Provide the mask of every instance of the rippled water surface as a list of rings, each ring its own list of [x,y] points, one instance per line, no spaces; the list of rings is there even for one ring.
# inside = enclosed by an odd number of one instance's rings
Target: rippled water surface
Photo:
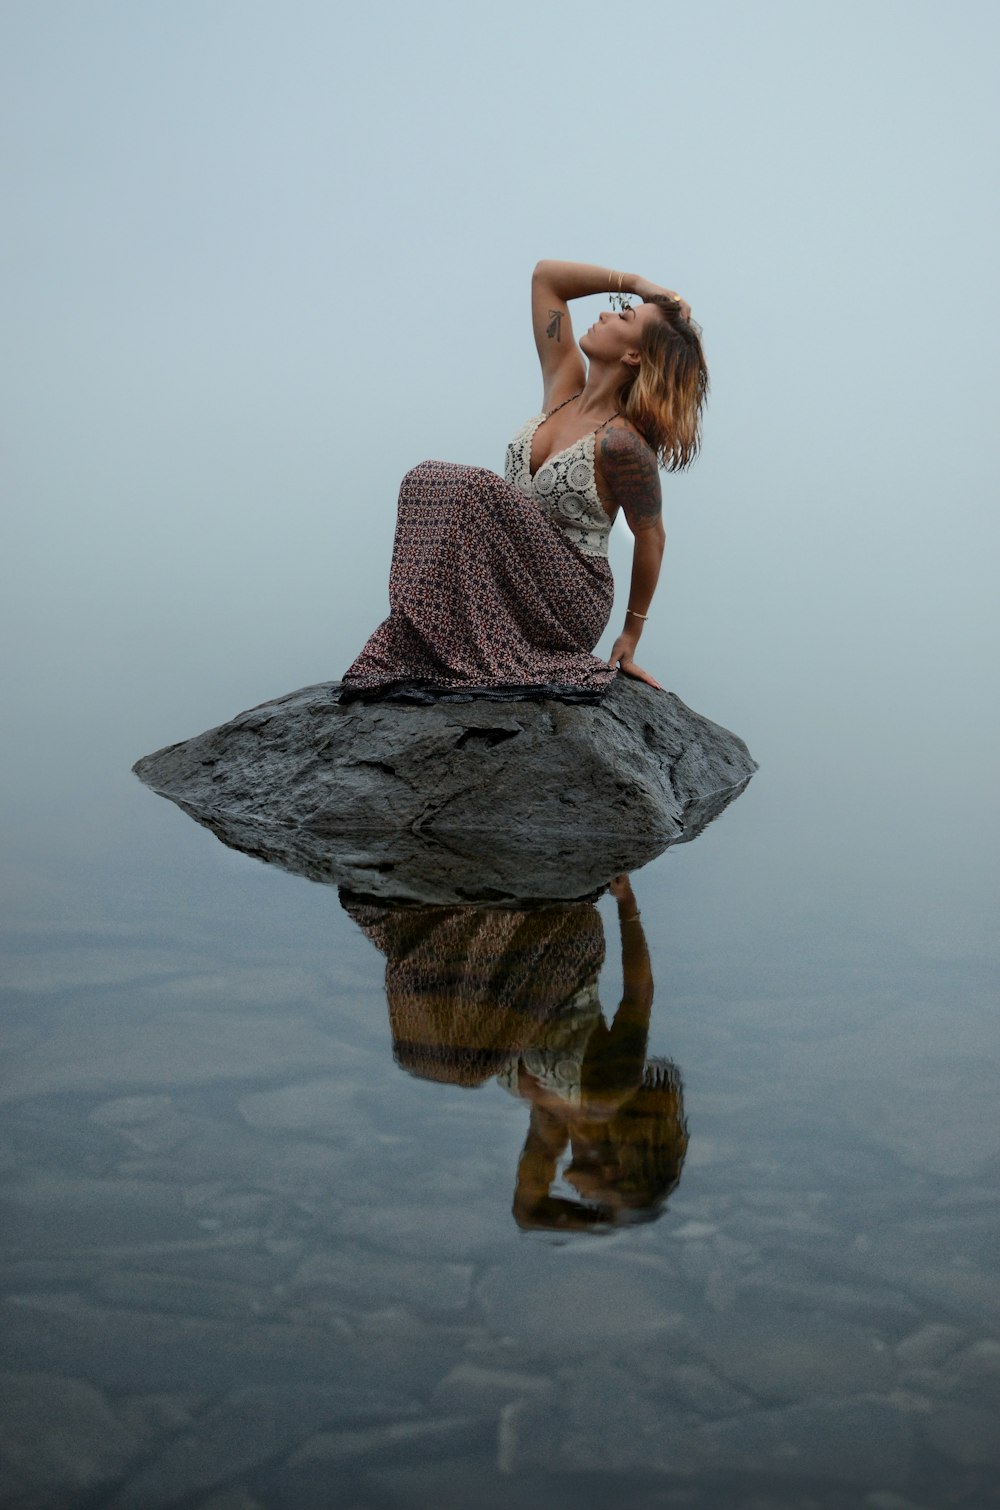
[[[996,1504],[1000,1337],[995,1271],[1000,1128],[995,1113],[996,1040],[989,908],[983,902],[975,825],[926,851],[890,792],[855,809],[853,829],[804,774],[755,749],[764,766],[745,794],[693,844],[673,849],[631,879],[634,892],[538,914],[377,909],[236,854],[117,770],[106,821],[60,836],[41,813],[19,833],[9,862],[3,1123],[3,1500],[13,1506],[203,1507],[644,1506],[862,1506],[877,1510]]]

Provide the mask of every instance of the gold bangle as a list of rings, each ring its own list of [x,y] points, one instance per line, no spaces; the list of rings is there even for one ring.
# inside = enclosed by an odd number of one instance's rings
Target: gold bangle
[[[641,912],[637,911],[631,916],[626,918],[620,918],[620,924],[628,923],[640,920],[641,916]]]
[[[618,292],[621,293],[622,291],[624,275],[624,271],[619,273],[618,286]]]
[[[608,281],[609,291],[613,290],[613,281],[615,274],[615,269],[608,269]]]
[[[640,613],[628,607],[625,612],[641,620],[646,621],[649,617],[648,613],[646,614]]]

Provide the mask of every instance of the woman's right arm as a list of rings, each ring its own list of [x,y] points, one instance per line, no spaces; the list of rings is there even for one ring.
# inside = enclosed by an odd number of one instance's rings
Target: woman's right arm
[[[607,270],[573,263],[544,260],[537,263],[532,274],[531,292],[533,332],[543,377],[543,409],[548,411],[583,388],[586,375],[584,359],[575,340],[567,300],[606,289]]]

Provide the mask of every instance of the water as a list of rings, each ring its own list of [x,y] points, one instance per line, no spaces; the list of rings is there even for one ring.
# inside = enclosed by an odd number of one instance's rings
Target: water
[[[955,807],[914,818],[910,781],[874,788],[867,768],[808,767],[792,742],[750,740],[763,768],[740,799],[694,843],[673,849],[631,878],[640,924],[610,895],[546,920],[383,913],[235,853],[133,781],[122,749],[103,765],[92,809],[74,789],[21,815],[7,858],[4,1127],[2,1500],[15,1507],[263,1507],[527,1506],[858,1507],[880,1510],[996,1504],[1000,1321],[995,1282],[1000,1131],[995,1114],[995,977],[985,835]],[[623,993],[621,939],[642,928],[656,999],[626,1042],[591,1052],[584,1093],[570,1052],[559,1111],[553,1044],[539,1046],[516,983],[542,929],[557,993],[601,959],[596,995],[610,1026]],[[459,999],[478,990],[481,1013],[428,1015],[415,975],[397,968],[416,927]],[[634,1094],[644,1058],[680,1069],[664,1101],[616,1132],[615,1117]],[[485,1005],[500,986],[513,994],[499,1030]],[[635,1155],[656,1140],[665,1153],[647,1180]]]

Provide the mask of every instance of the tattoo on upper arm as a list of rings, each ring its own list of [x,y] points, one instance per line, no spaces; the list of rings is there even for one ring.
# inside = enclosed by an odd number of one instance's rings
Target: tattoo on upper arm
[[[614,500],[623,510],[632,532],[654,526],[661,517],[662,502],[657,460],[651,448],[632,432],[621,429],[608,429],[603,434],[600,447],[601,472]]]
[[[559,310],[549,310],[550,319],[546,331],[546,335],[550,338],[554,338],[558,344],[561,340],[561,323],[564,311]]]

